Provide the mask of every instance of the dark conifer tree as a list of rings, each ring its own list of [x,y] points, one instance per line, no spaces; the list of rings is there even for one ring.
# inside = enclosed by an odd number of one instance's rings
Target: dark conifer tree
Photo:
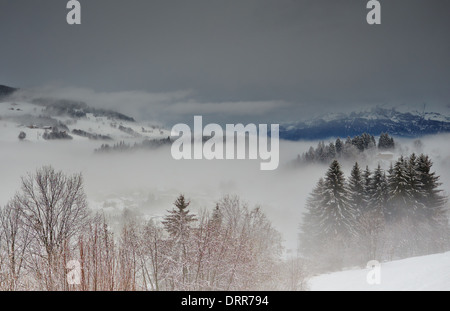
[[[324,180],[321,178],[308,198],[306,205],[306,211],[303,216],[303,221],[300,227],[300,248],[303,254],[308,257],[312,257],[319,251],[322,246],[323,241],[321,239],[321,217],[324,210],[323,207],[324,202],[325,184]]]
[[[323,201],[320,226],[322,232],[330,237],[335,237],[342,238],[351,236],[355,233],[355,229],[354,225],[356,217],[356,214],[351,205],[348,198],[348,190],[346,186],[345,178],[338,160],[334,160],[331,164],[326,174],[325,183],[325,190],[323,198]]]
[[[361,215],[366,206],[366,199],[364,193],[365,193],[364,188],[364,182],[361,170],[357,162],[356,162],[352,169],[349,180],[349,201],[351,205],[357,216]]]
[[[446,220],[446,208],[447,198],[442,194],[442,190],[440,189],[441,183],[439,182],[440,176],[436,175],[436,173],[431,171],[433,163],[428,156],[421,154],[417,160],[417,174],[420,181],[421,190],[422,194],[422,203],[426,206],[425,210],[425,214],[427,218],[436,219],[444,219],[444,223]]]
[[[407,214],[418,222],[420,219],[424,215],[425,207],[423,203],[422,192],[422,188],[421,182],[417,168],[417,156],[413,153],[405,163],[405,170],[407,182],[408,184],[409,206],[407,206]]]
[[[389,188],[389,220],[399,220],[407,215],[407,210],[411,203],[411,197],[409,183],[406,171],[406,161],[402,155],[395,163],[388,178]]]
[[[164,219],[162,222],[167,232],[173,237],[180,240],[184,240],[188,237],[192,222],[196,221],[195,215],[191,214],[188,209],[187,209],[190,203],[186,201],[184,195],[180,195],[177,199],[174,204],[176,208],[171,211],[167,211],[170,213],[164,217]]]
[[[344,147],[343,143],[340,138],[338,138],[335,143],[336,153],[339,158],[342,154]]]
[[[363,190],[364,200],[365,204],[361,207],[362,211],[363,212],[367,210],[367,205],[371,198],[373,190],[372,187],[372,173],[367,165],[366,168],[363,173],[363,186],[364,186]]]
[[[374,172],[371,182],[371,191],[372,193],[370,201],[368,205],[370,210],[375,210],[384,215],[385,215],[389,199],[389,189],[387,180],[386,175],[381,168],[379,163],[377,168]]]

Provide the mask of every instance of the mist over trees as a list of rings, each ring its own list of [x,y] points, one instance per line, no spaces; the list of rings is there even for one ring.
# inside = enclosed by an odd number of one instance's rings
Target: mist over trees
[[[138,217],[124,209],[122,216],[114,221],[99,212],[91,211],[88,207],[81,174],[67,175],[48,166],[22,177],[20,190],[6,205],[0,208],[0,290],[168,291],[179,290],[307,290],[307,279],[312,273],[337,270],[358,265],[365,266],[369,260],[385,261],[446,251],[450,249],[450,232],[446,197],[441,190],[440,178],[433,170],[433,165],[429,156],[412,154],[408,157],[401,157],[386,171],[379,164],[376,168],[362,167],[356,162],[346,178],[338,160],[333,161],[308,198],[300,232],[300,245],[301,257],[283,256],[282,237],[260,206],[250,206],[236,196],[226,195],[209,208],[200,209],[192,204],[186,196],[180,194],[161,217]],[[79,272],[79,282],[75,284],[68,282],[75,270]]]
[[[395,143],[393,138],[386,133],[382,133],[380,136],[377,144],[374,136],[364,133],[363,134],[352,138],[348,136],[345,141],[337,138],[335,142],[326,143],[323,141],[319,142],[317,147],[315,148],[311,146],[309,150],[301,155],[298,156],[297,162],[302,163],[325,163],[327,164],[336,159],[351,160],[355,160],[358,156],[367,151],[377,150],[382,151],[390,150],[395,148]]]
[[[106,144],[102,144],[99,148],[94,150],[95,153],[100,154],[112,153],[125,152],[129,152],[141,150],[153,150],[163,146],[171,145],[172,141],[170,137],[159,139],[146,139],[139,143],[130,144],[123,141],[121,141],[112,145]]]
[[[347,180],[338,161],[333,160],[324,178],[319,180],[307,202],[300,235],[300,246],[302,254],[313,263],[317,271],[334,270],[353,265],[364,265],[370,260],[390,260],[442,252],[450,249],[450,232],[446,197],[440,188],[439,176],[432,170],[432,160],[426,155],[417,156],[413,154],[407,158],[400,157],[386,173],[379,165],[373,172],[368,167],[363,171],[356,162]]]
[[[296,259],[285,261],[281,258],[282,248],[281,234],[274,228],[259,206],[251,207],[235,196],[225,196],[210,210],[200,210],[195,214],[189,209],[190,203],[183,194],[177,198],[172,209],[159,221],[155,218],[147,220],[124,215],[120,231],[113,231],[106,216],[89,211],[83,187],[83,179],[80,174],[69,176],[50,167],[43,167],[23,178],[21,189],[8,204],[0,209],[0,290],[133,290],[240,290],[285,289],[297,290],[305,288],[305,272],[301,261]],[[67,280],[77,266],[79,270],[79,284],[71,284]]]

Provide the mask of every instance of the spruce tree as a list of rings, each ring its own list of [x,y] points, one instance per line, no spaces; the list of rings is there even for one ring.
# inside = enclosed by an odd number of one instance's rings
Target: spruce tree
[[[431,171],[433,163],[428,156],[421,154],[417,160],[417,174],[420,181],[421,190],[422,196],[422,202],[425,207],[424,210],[426,217],[430,219],[440,219],[445,218],[444,221],[446,220],[446,208],[447,198],[442,194],[442,190],[440,189],[441,183],[439,182],[440,176],[436,175],[436,173]]]
[[[367,204],[371,199],[373,190],[372,187],[372,173],[367,165],[366,168],[363,173],[363,186],[364,184],[363,190],[364,200],[366,204],[361,207],[363,213],[367,210]]]
[[[187,208],[191,203],[186,201],[184,195],[180,195],[177,199],[174,204],[176,208],[171,211],[168,211],[169,215],[165,216],[162,222],[167,232],[174,238],[181,241],[185,241],[188,237],[192,222],[196,221],[195,215],[191,214]]]
[[[343,143],[340,138],[337,138],[335,144],[336,151],[337,157],[340,157],[342,154],[344,147]]]
[[[395,148],[395,143],[393,138],[388,136],[390,135],[387,133],[382,133],[380,136],[378,146],[379,149],[385,149],[383,150],[391,149]]]
[[[381,168],[380,164],[378,164],[377,169],[374,171],[371,183],[372,195],[370,201],[368,205],[370,210],[374,210],[383,215],[385,215],[389,199],[389,189],[387,180],[386,175]]]
[[[315,151],[313,147],[311,146],[308,152],[304,155],[304,159],[309,162],[314,162],[316,159],[315,155]]]
[[[389,220],[399,220],[408,214],[406,212],[411,202],[411,195],[409,191],[409,183],[406,171],[406,163],[402,155],[395,163],[391,170],[388,178],[389,188]]]
[[[361,215],[366,205],[366,199],[364,195],[364,184],[361,170],[357,162],[356,162],[352,169],[351,174],[349,180],[349,201],[351,205],[357,216]]]
[[[320,224],[321,220],[321,214],[323,211],[323,203],[325,188],[325,181],[321,178],[317,184],[308,198],[306,204],[306,211],[303,216],[303,221],[300,227],[300,249],[305,256],[310,257],[314,256],[320,249],[322,243],[321,238]]]
[[[326,162],[326,152],[325,143],[322,141],[321,143],[320,141],[316,150],[315,157],[315,159],[322,163]]]
[[[406,177],[408,184],[408,200],[409,206],[405,207],[407,208],[406,213],[412,218],[417,221],[419,221],[423,218],[424,212],[425,207],[423,203],[422,192],[422,183],[419,174],[417,170],[417,156],[413,153],[405,163],[405,169]]]
[[[190,203],[186,201],[184,195],[180,195],[177,199],[174,204],[176,208],[169,212],[162,222],[163,226],[170,235],[173,240],[173,258],[182,271],[182,280],[183,284],[187,280],[188,274],[188,263],[189,237],[191,229],[191,223],[197,220],[194,215],[189,213],[188,207]]]
[[[352,140],[352,145],[354,145],[360,152],[364,151],[364,143],[363,138],[359,136],[355,136]]]
[[[328,148],[327,156],[327,160],[335,159],[336,157],[336,150],[335,145],[331,142],[328,147],[327,150]]]
[[[356,217],[355,212],[350,204],[348,197],[348,191],[346,185],[345,178],[338,160],[334,160],[331,164],[326,174],[325,183],[325,192],[324,192],[320,226],[323,233],[331,238],[345,239],[355,233],[354,225]]]
[[[379,138],[378,145],[379,150],[380,149],[384,149],[385,147],[386,142],[385,141],[385,134],[383,133],[382,132]]]
[[[440,177],[433,172],[431,170],[433,164],[429,157],[422,154],[419,157],[417,161],[417,171],[421,182],[423,203],[425,207],[423,211],[426,218],[431,229],[428,247],[429,252],[441,252],[447,250],[450,246],[450,231],[447,204],[447,198],[439,188],[441,184],[439,181]]]
[[[375,138],[372,134],[371,136],[371,148],[373,148],[377,146]]]

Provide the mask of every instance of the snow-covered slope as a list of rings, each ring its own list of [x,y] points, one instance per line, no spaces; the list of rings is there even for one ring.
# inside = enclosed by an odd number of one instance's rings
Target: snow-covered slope
[[[383,263],[381,265],[381,283],[378,285],[369,285],[366,280],[367,275],[370,270],[366,269],[351,270],[322,275],[312,278],[309,284],[311,290],[316,291],[446,291],[450,290],[450,252],[447,253],[418,257]]]
[[[141,124],[126,116],[110,111],[103,111],[92,109],[86,106],[86,109],[67,109],[67,112],[61,109],[61,104],[57,108],[60,110],[51,109],[47,106],[40,104],[29,102],[10,102],[0,102],[0,141],[7,142],[19,141],[18,137],[20,132],[24,132],[26,135],[25,141],[34,142],[47,142],[43,138],[45,132],[50,133],[55,126],[60,131],[64,131],[72,137],[74,141],[93,140],[97,140],[101,144],[103,140],[106,143],[112,143],[122,141],[133,143],[138,143],[145,140],[162,139],[166,138],[170,135],[169,131],[152,124]],[[67,103],[68,107],[72,103]]]

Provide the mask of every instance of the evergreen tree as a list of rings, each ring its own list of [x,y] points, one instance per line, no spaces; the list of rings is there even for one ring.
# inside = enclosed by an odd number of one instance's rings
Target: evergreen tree
[[[316,152],[315,156],[316,157],[314,158],[320,162],[326,162],[326,150],[324,142],[319,142]]]
[[[425,207],[423,203],[422,192],[422,188],[420,177],[417,170],[417,159],[415,154],[413,153],[405,163],[406,169],[405,168],[406,178],[408,183],[409,205],[407,208],[408,215],[416,219],[424,215],[424,209]]]
[[[382,133],[380,136],[378,146],[379,149],[391,149],[395,148],[395,143],[393,138],[391,137],[386,133]]]
[[[351,158],[357,155],[358,151],[356,147],[353,145],[352,140],[350,137],[347,137],[346,141],[345,141],[343,153],[344,157],[349,158]]]
[[[390,139],[389,137],[389,148],[393,149],[394,147],[395,149],[395,144],[394,139],[392,136]]]
[[[374,258],[379,258],[382,244],[381,241],[385,225],[384,211],[388,197],[388,187],[385,175],[379,164],[370,179],[370,197],[366,209],[358,220],[358,235],[357,239],[359,247],[359,254],[363,263]],[[366,168],[366,177],[368,171]],[[367,184],[364,188],[368,188]]]
[[[169,212],[162,222],[163,226],[170,235],[174,243],[173,254],[173,258],[182,273],[182,282],[187,281],[188,273],[188,265],[189,257],[188,253],[189,247],[189,240],[191,228],[191,223],[197,220],[194,215],[189,213],[188,207],[190,203],[186,201],[184,195],[180,195],[177,199],[174,204],[176,208]]]
[[[313,147],[311,146],[308,152],[304,155],[304,159],[309,162],[314,162],[315,160],[315,151]]]
[[[351,174],[349,180],[349,201],[353,209],[359,216],[362,212],[366,205],[366,199],[364,195],[364,184],[361,170],[357,162],[356,162],[352,169]]]
[[[336,142],[335,143],[336,153],[339,158],[342,154],[344,147],[343,143],[340,138],[337,138]]]
[[[386,143],[386,135],[385,133],[381,133],[380,138],[379,136],[378,148],[381,149],[385,149]]]
[[[344,239],[354,234],[355,232],[354,224],[356,216],[355,212],[350,204],[348,197],[348,191],[346,185],[345,178],[338,161],[334,160],[327,171],[325,181],[325,191],[323,197],[323,202],[320,226],[323,233],[331,238]]]
[[[425,207],[423,211],[431,230],[429,241],[427,244],[429,252],[441,252],[447,250],[450,246],[450,231],[447,205],[447,197],[442,194],[442,190],[438,188],[442,185],[439,181],[440,177],[433,172],[431,170],[433,164],[429,157],[422,154],[417,160],[417,170],[422,189],[422,202]]]
[[[191,227],[192,222],[196,221],[195,215],[191,214],[188,209],[187,209],[190,203],[186,201],[184,195],[180,195],[177,199],[174,204],[176,208],[171,210],[167,216],[165,216],[162,222],[167,232],[174,238],[178,240],[183,241],[188,238]]]
[[[321,219],[320,216],[322,212],[323,201],[325,189],[325,181],[321,178],[317,184],[308,198],[306,204],[306,211],[303,216],[303,221],[300,227],[300,248],[303,254],[308,257],[312,257],[321,249],[321,243],[320,236],[321,238],[320,223]]]
[[[223,220],[223,216],[218,203],[216,206],[213,211],[210,221],[211,226],[216,229],[220,228],[221,225]]]
[[[375,146],[373,145],[372,144],[372,136],[366,133],[363,133],[361,138],[362,138],[364,149],[365,150],[369,149],[371,148]]]
[[[345,145],[352,145],[352,140],[350,136],[349,136],[346,138]]]
[[[356,147],[360,152],[364,151],[364,142],[363,138],[359,136],[355,136],[352,140],[352,145]]]
[[[336,150],[335,145],[331,142],[328,147],[327,160],[335,159],[336,157]]]
[[[422,154],[417,160],[417,170],[418,178],[420,182],[422,197],[421,197],[423,205],[426,206],[424,211],[427,218],[432,219],[441,219],[445,218],[444,221],[446,220],[446,208],[447,198],[442,194],[442,190],[438,188],[442,185],[439,181],[440,177],[436,173],[431,171],[432,166],[433,164],[429,157]]]
[[[406,216],[406,210],[410,205],[411,201],[411,195],[409,191],[410,188],[406,170],[406,165],[403,155],[396,162],[392,169],[388,179],[389,187],[389,219],[394,220],[400,220],[404,216]]]
[[[372,185],[372,173],[367,165],[365,171],[364,169],[363,178],[363,185],[364,183],[363,191],[364,201],[366,204],[365,204],[361,207],[362,211],[363,211],[367,210],[367,203],[371,200],[372,192],[373,192]]]
[[[392,162],[391,162],[388,170],[388,174],[391,175],[393,174],[393,170],[394,171]]]
[[[371,187],[372,191],[371,199],[369,203],[369,209],[377,211],[383,215],[385,214],[389,199],[389,189],[387,180],[386,175],[381,168],[380,164],[378,164],[377,169],[374,171],[371,183]]]
[[[376,147],[377,146],[376,141],[374,136],[372,134],[371,139],[371,145],[372,147]]]

